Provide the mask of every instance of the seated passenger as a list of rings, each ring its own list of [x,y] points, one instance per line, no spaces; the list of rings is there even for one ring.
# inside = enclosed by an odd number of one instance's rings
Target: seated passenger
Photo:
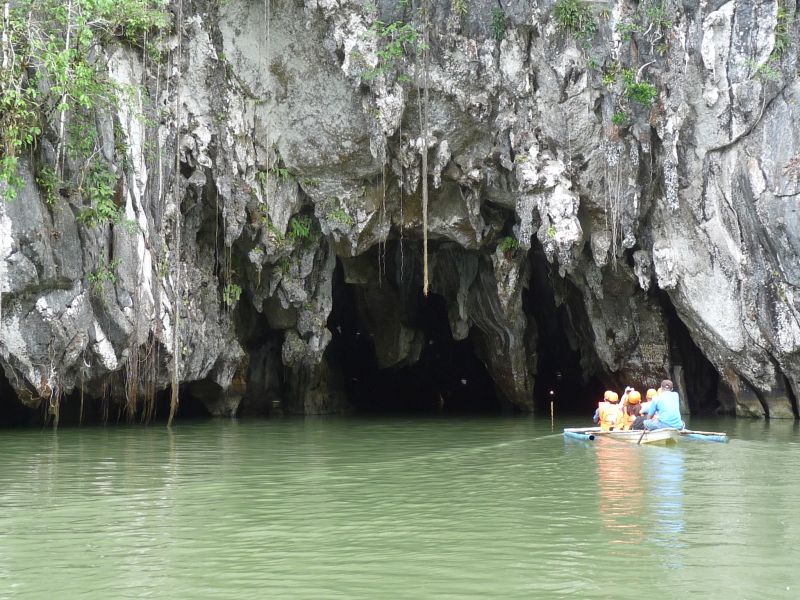
[[[634,422],[631,429],[640,430],[644,429],[643,421],[647,418],[647,411],[652,401],[658,393],[655,389],[651,388],[646,391],[646,401],[641,403],[641,407],[639,415]]]
[[[634,424],[636,419],[640,416],[641,406],[641,393],[635,390],[632,390],[623,396],[623,401],[625,402],[622,408],[621,429],[624,431],[630,430]]]
[[[609,431],[618,429],[618,421],[620,421],[621,413],[618,394],[609,390],[604,393],[604,400],[598,404],[598,407],[593,417],[594,422],[599,424],[602,431]]]
[[[670,380],[663,380],[661,386],[657,395],[651,403],[647,411],[648,418],[643,423],[645,429],[651,430],[667,428],[683,429],[686,426],[681,417],[680,410],[680,401],[678,393],[673,391],[673,382]]]

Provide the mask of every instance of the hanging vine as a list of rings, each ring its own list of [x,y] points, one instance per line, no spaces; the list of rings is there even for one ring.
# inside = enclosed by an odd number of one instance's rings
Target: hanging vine
[[[421,93],[419,82],[417,79],[417,97],[418,111],[422,140],[421,156],[422,168],[421,178],[422,182],[423,253],[423,295],[427,297],[429,290],[428,239],[428,131],[429,81],[429,9],[428,0],[423,0],[420,11],[423,19],[422,43],[420,47],[422,55],[423,71],[423,89]]]
[[[183,0],[179,0],[176,26],[177,30],[177,44],[175,55],[177,78],[175,107],[175,120],[176,124],[175,141],[174,187],[175,217],[174,241],[173,258],[175,262],[174,314],[173,335],[173,363],[171,389],[170,410],[167,426],[171,427],[179,405],[179,366],[182,349],[180,343],[180,311],[182,300],[181,287],[181,263],[180,259],[181,243],[181,208],[182,191],[180,167],[180,141],[179,136],[181,113],[181,87],[180,83],[181,73],[180,63],[182,55],[183,11]]]

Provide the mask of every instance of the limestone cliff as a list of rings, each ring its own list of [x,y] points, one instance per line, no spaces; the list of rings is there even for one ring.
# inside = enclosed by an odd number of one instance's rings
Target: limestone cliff
[[[364,2],[353,0],[172,0],[170,26],[159,35],[157,57],[119,37],[103,37],[99,63],[122,92],[113,108],[96,114],[97,157],[111,164],[123,220],[90,227],[80,214],[92,203],[83,185],[47,199],[35,165],[56,163],[60,146],[57,115],[30,151],[20,155],[18,197],[0,204],[0,364],[17,399],[29,407],[80,401],[126,407],[131,418],[152,409],[152,399],[174,379],[216,414],[288,412],[328,413],[348,407],[342,362],[330,345],[337,332],[328,324],[338,286],[348,286],[361,331],[370,336],[378,369],[394,370],[418,363],[428,342],[419,321],[422,282],[423,178],[427,177],[430,292],[442,299],[452,340],[469,340],[505,403],[533,411],[537,377],[544,377],[552,319],[578,359],[582,381],[645,385],[667,376],[674,378],[692,410],[719,410],[743,416],[794,417],[800,386],[800,236],[800,87],[796,1],[628,2],[430,0]],[[559,316],[541,312],[546,294]],[[84,166],[66,161],[65,171],[79,173]]]

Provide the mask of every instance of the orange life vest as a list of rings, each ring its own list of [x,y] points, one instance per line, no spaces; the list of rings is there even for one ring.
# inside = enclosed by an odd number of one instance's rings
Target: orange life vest
[[[620,405],[617,403],[611,403],[603,401],[598,404],[599,412],[599,424],[602,431],[607,431],[619,429],[618,424],[622,419],[622,413]]]
[[[621,414],[619,418],[620,429],[624,431],[628,431],[631,427],[637,416],[633,414],[628,414],[627,411],[621,411]]]

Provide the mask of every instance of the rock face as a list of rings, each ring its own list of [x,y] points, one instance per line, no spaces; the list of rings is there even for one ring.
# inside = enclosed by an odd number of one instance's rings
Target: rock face
[[[138,90],[138,105],[127,96],[96,120],[102,154],[114,165],[125,222],[90,227],[75,217],[88,201],[80,190],[47,203],[28,157],[19,162],[23,184],[16,200],[0,203],[0,364],[20,403],[33,408],[86,394],[97,403],[109,398],[132,418],[152,411],[155,395],[175,381],[215,414],[287,412],[326,413],[348,409],[348,401],[328,325],[336,285],[350,286],[363,330],[371,335],[378,370],[414,366],[427,342],[416,299],[422,284],[423,180],[427,176],[430,291],[443,299],[452,340],[470,340],[504,404],[531,411],[537,403],[536,384],[554,342],[535,309],[544,289],[560,312],[563,342],[578,359],[582,381],[646,387],[667,376],[677,381],[689,408],[771,418],[794,418],[800,388],[800,159],[799,21],[796,3],[747,0],[690,5],[673,2],[581,4],[596,28],[559,21],[555,3],[467,1],[465,14],[451,1],[284,0],[212,2],[199,0],[174,7],[175,28],[160,38],[161,63],[123,41],[105,41],[104,69],[121,88]],[[52,159],[56,128],[43,134],[36,161]],[[547,262],[547,275],[534,275],[534,255]],[[141,119],[143,98],[147,98],[154,118]]]

